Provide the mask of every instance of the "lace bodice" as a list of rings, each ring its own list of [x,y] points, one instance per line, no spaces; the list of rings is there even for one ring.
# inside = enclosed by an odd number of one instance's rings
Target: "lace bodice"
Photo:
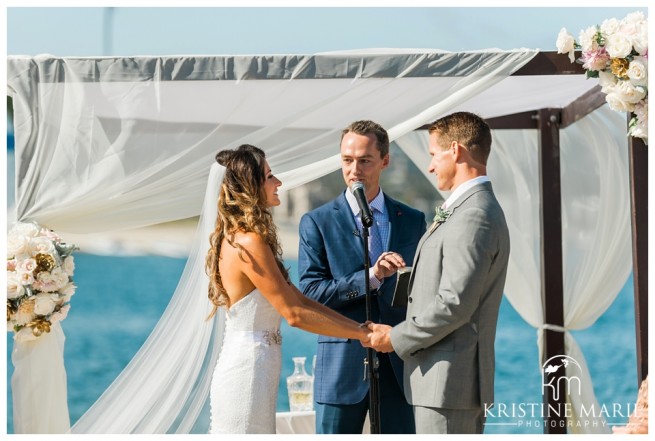
[[[278,330],[280,326],[281,316],[259,291],[255,289],[230,307],[227,311],[226,316],[226,330],[241,331],[265,331]]]

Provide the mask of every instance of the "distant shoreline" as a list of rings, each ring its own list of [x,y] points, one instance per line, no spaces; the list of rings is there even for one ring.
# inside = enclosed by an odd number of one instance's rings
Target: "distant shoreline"
[[[122,256],[156,255],[174,258],[187,258],[196,232],[197,219],[193,218],[180,221],[171,222],[135,229],[123,230],[98,234],[76,234],[62,233],[63,241],[76,244],[82,253],[101,255]],[[288,222],[278,222],[278,233],[282,246],[284,259],[297,260],[299,239],[298,232],[298,227]]]

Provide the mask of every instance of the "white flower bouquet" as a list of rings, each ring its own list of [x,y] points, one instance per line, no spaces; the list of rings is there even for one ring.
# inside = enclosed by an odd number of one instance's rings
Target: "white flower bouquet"
[[[72,252],[78,248],[74,245],[65,244],[59,236],[52,231],[41,227],[35,223],[17,222],[8,233],[7,246],[7,328],[15,332],[15,341],[28,341],[33,340],[50,331],[50,325],[66,318],[70,306],[69,302],[76,289],[72,279],[75,266]]]
[[[559,33],[556,44],[558,53],[568,54],[570,61],[581,63],[586,70],[588,78],[597,78],[608,103],[613,110],[621,112],[632,112],[633,116],[629,124],[629,135],[643,139],[647,144],[648,134],[648,28],[647,19],[642,12],[633,12],[620,21],[614,18],[606,20],[599,26],[592,26],[580,32],[578,41],[563,27]],[[581,49],[581,57],[576,60],[574,50]]]

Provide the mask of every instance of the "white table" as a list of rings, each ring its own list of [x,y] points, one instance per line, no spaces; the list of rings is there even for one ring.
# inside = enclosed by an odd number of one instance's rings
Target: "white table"
[[[315,411],[304,411],[300,412],[276,412],[276,434],[315,434]],[[366,434],[370,433],[370,423],[369,424],[368,414],[365,423],[363,433]]]

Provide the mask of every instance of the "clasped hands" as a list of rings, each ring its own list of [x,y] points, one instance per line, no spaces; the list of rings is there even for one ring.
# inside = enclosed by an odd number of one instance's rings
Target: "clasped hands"
[[[392,352],[394,351],[390,338],[390,334],[391,326],[369,322],[364,323],[370,332],[367,340],[361,340],[362,346],[372,348],[378,352]],[[396,273],[398,269],[407,266],[402,256],[398,253],[389,251],[391,252],[383,252],[379,257],[371,269],[374,276],[379,280],[389,277]]]
[[[364,323],[370,332],[367,340],[360,340],[362,346],[372,348],[378,352],[383,352],[385,353],[394,351],[390,338],[390,334],[391,326],[383,324],[378,324],[371,322]]]

